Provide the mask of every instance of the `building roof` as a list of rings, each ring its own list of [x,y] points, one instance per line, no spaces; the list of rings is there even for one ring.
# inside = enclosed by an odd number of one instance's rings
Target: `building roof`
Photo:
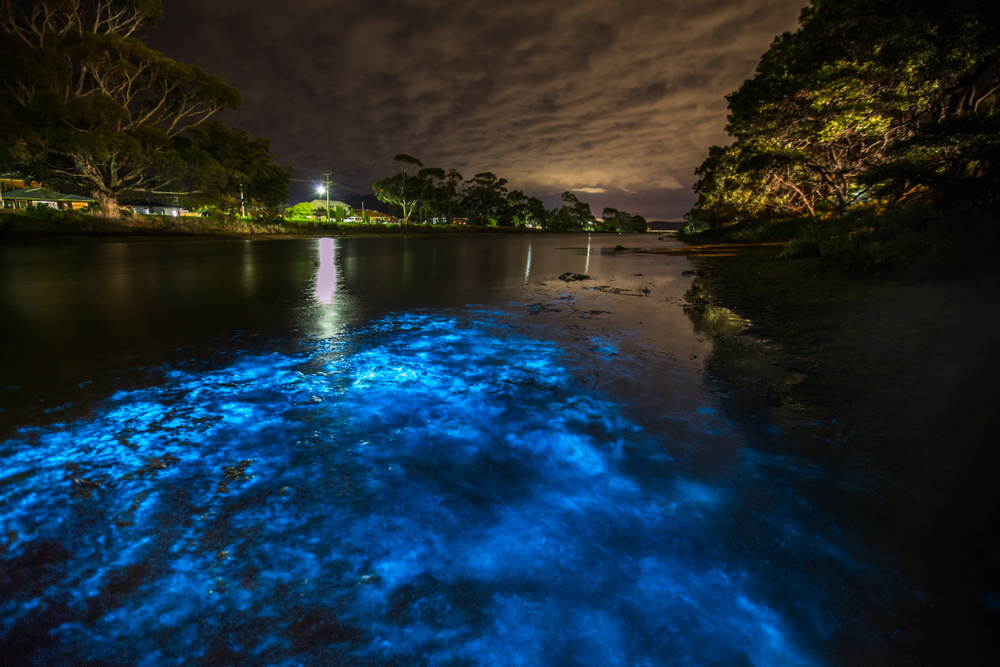
[[[338,207],[343,208],[349,211],[353,209],[351,206],[341,201],[332,199],[328,201],[331,209],[335,209]],[[326,208],[326,199],[315,199],[310,202],[314,208]]]
[[[82,202],[93,202],[94,199],[75,195],[59,193],[40,187],[33,187],[14,190],[3,193],[3,198],[8,199],[16,199],[34,201],[59,201]]]

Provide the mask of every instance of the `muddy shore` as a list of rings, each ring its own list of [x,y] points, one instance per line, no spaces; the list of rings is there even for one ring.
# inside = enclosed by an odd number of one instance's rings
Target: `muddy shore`
[[[853,529],[869,546],[901,562],[906,583],[927,592],[922,603],[910,611],[923,637],[895,636],[894,621],[878,613],[878,600],[855,610],[885,642],[884,664],[980,664],[985,648],[997,649],[1000,618],[1000,483],[1000,286],[1000,270],[964,267],[950,276],[865,278],[843,275],[815,259],[778,260],[779,246],[720,246],[692,252],[700,276],[688,296],[692,317],[714,341],[714,354],[708,365],[731,419],[741,421],[757,439],[755,446],[837,469],[840,483],[816,492],[826,498],[829,512],[857,517]],[[859,638],[843,637],[843,664],[868,664],[872,656],[852,655],[850,647]]]

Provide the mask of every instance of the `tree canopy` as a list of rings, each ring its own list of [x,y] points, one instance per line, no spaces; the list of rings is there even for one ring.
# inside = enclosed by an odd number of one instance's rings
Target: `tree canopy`
[[[598,227],[589,205],[581,201],[571,191],[562,194],[563,206],[549,211],[540,198],[528,196],[520,190],[508,191],[507,180],[489,172],[482,172],[465,181],[458,171],[424,166],[421,160],[402,153],[393,159],[399,165],[397,174],[373,183],[373,189],[378,199],[391,205],[407,224],[416,213],[450,224],[457,219],[465,219],[476,224],[506,227],[526,226],[562,231],[595,230],[599,231],[646,232],[645,220],[640,216],[632,216],[623,212],[610,226]]]
[[[190,132],[220,111],[239,107],[241,95],[221,79],[196,67],[176,62],[153,50],[132,35],[142,28],[152,28],[163,13],[160,0],[39,0],[34,2],[0,0],[0,111],[0,138],[24,169],[53,183],[68,184],[91,193],[107,216],[118,217],[117,196],[128,189],[157,193],[185,191],[200,185],[218,188],[231,176],[236,176],[240,165],[223,166],[200,141],[218,138],[219,127],[200,133]],[[273,169],[264,169],[255,187],[280,190],[281,178]],[[269,202],[276,197],[271,193],[263,195]]]
[[[801,14],[799,30],[779,36],[759,63],[755,75],[727,98],[730,112],[727,130],[736,141],[727,147],[714,146],[697,172],[699,200],[689,217],[711,226],[783,213],[823,217],[872,203],[899,204],[918,199],[937,200],[961,191],[968,201],[995,201],[998,196],[998,134],[997,93],[1000,88],[1000,6],[986,0],[956,0],[945,4],[921,0],[814,0]]]
[[[213,120],[188,129],[186,136],[191,138],[193,149],[199,152],[199,156],[204,165],[195,184],[200,193],[198,199],[231,213],[244,207],[252,214],[274,214],[279,206],[287,200],[291,179],[291,167],[279,167],[272,161],[270,140],[262,137],[251,138],[247,131],[228,127],[223,122]]]

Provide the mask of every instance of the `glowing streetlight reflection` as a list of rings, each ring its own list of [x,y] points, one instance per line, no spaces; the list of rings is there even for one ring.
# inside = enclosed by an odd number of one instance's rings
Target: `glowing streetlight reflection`
[[[316,285],[313,297],[320,303],[326,305],[334,304],[337,287],[337,270],[335,260],[336,245],[333,239],[323,237],[319,242],[319,250],[320,266],[316,276]]]

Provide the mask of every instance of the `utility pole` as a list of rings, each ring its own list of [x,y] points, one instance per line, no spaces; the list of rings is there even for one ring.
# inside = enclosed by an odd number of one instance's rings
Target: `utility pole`
[[[330,210],[329,198],[330,186],[330,179],[331,173],[327,172],[328,173],[324,173],[324,187],[326,195],[326,215],[327,221],[329,224],[331,215]]]

